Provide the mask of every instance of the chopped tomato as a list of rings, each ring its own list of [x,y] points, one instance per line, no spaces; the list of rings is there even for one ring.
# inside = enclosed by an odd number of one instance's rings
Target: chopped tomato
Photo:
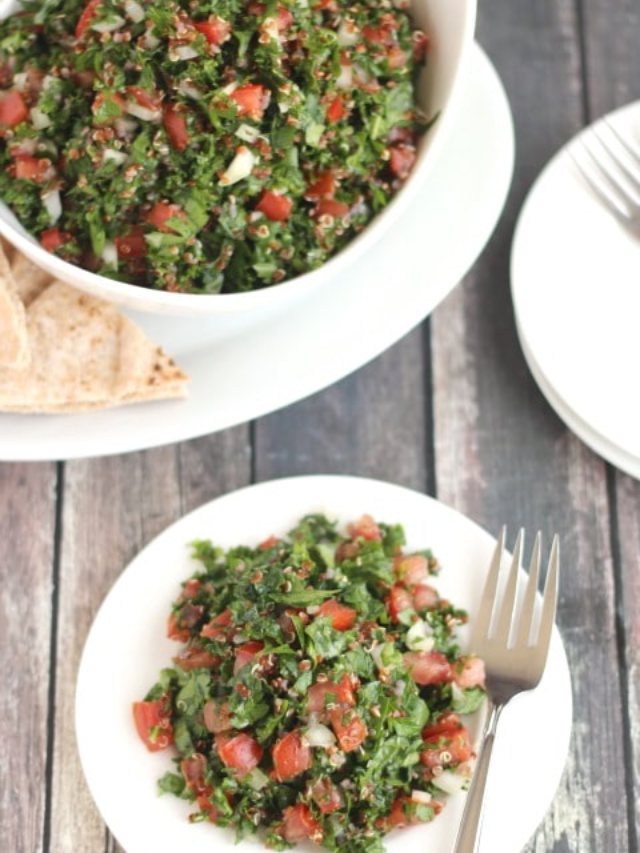
[[[330,618],[332,627],[336,630],[341,631],[349,630],[354,626],[357,616],[357,612],[354,608],[343,605],[336,599],[328,599],[320,605],[317,616],[320,617]]]
[[[314,217],[326,216],[330,216],[335,219],[344,219],[348,214],[350,209],[348,205],[342,202],[332,199],[322,199],[317,204],[313,213]]]
[[[478,686],[483,687],[485,682],[485,668],[484,661],[480,658],[476,656],[469,656],[462,659],[453,666],[453,680],[460,688],[465,689]]]
[[[174,739],[173,730],[170,720],[170,708],[165,697],[159,700],[134,702],[133,707],[134,722],[139,736],[146,746],[148,750],[153,752],[161,750],[172,744]]]
[[[409,586],[417,584],[429,576],[428,561],[424,555],[415,554],[413,555],[396,557],[394,560],[394,571],[399,581]]]
[[[158,201],[154,204],[152,208],[145,218],[145,221],[162,232],[167,232],[176,233],[172,227],[166,223],[170,220],[175,218],[186,222],[186,215],[182,207],[176,204]]]
[[[388,819],[388,824],[392,827],[399,828],[417,824],[420,820],[417,814],[417,804],[411,797],[404,795],[400,795],[394,801]]]
[[[420,760],[423,765],[429,768],[437,767],[454,766],[469,760],[474,754],[471,746],[469,732],[463,725],[424,738],[425,749],[420,755]]]
[[[405,67],[407,60],[407,55],[401,48],[395,45],[388,47],[386,55],[388,67],[391,69],[399,69]]]
[[[276,779],[281,782],[296,777],[312,767],[312,752],[310,747],[304,744],[298,731],[293,731],[288,733],[276,742],[272,750],[272,757]]]
[[[348,525],[348,532],[354,539],[360,537],[370,541],[382,541],[382,534],[378,524],[370,514],[363,514],[359,520]]]
[[[203,710],[204,721],[206,728],[214,734],[218,734],[229,731],[233,728],[231,724],[231,714],[228,702],[223,702],[214,700],[210,700],[205,703]]]
[[[190,636],[190,632],[188,628],[181,628],[178,622],[178,618],[176,613],[172,613],[169,617],[167,625],[167,637],[175,641],[186,642]]]
[[[331,681],[316,682],[309,689],[307,696],[307,712],[312,713],[321,713],[332,708],[336,705],[342,708],[349,708],[354,706],[356,702],[353,687],[349,676],[345,674],[338,685]]]
[[[279,542],[279,538],[274,535],[272,535],[266,539],[262,542],[258,546],[260,550],[268,550],[271,548],[276,546]]]
[[[8,91],[0,94],[0,135],[2,135],[2,131],[16,126],[25,121],[29,116],[29,111],[27,106],[21,93],[17,91]]]
[[[328,121],[333,123],[337,122],[345,116],[347,112],[342,96],[338,94],[331,102],[328,106],[325,112],[325,116]]]
[[[445,655],[437,651],[428,652],[408,652],[403,655],[404,662],[408,669],[411,677],[416,683],[424,686],[452,681],[452,668]]]
[[[208,43],[214,45],[221,45],[230,37],[231,29],[231,24],[224,19],[215,15],[211,15],[206,21],[200,21],[194,22],[195,29],[203,35]]]
[[[131,86],[126,89],[128,95],[139,105],[150,110],[159,110],[161,105],[161,97],[157,92],[153,91],[151,92],[137,86]]]
[[[205,773],[207,766],[207,759],[205,755],[201,753],[195,753],[191,756],[180,761],[180,768],[186,783],[188,789],[197,795],[205,789]]]
[[[390,146],[390,168],[393,174],[403,180],[407,178],[413,166],[416,159],[416,150],[414,146],[400,143],[400,144]]]
[[[130,231],[115,238],[114,242],[119,256],[123,259],[136,259],[144,257],[147,253],[147,246],[144,235],[144,232],[141,226],[133,226]]]
[[[391,587],[388,595],[386,601],[387,610],[393,623],[398,623],[400,620],[400,614],[405,611],[412,611],[414,608],[414,600],[410,592],[403,584],[397,583]]]
[[[189,143],[189,135],[186,118],[183,113],[178,111],[177,108],[169,104],[165,104],[163,108],[163,125],[168,137],[170,145],[175,149],[179,151],[185,150]]]
[[[423,32],[419,30],[413,33],[413,55],[414,59],[417,63],[421,63],[424,59],[429,45],[429,37]]]
[[[320,174],[308,185],[304,195],[305,199],[312,201],[323,199],[331,199],[335,193],[337,186],[336,178],[330,169],[326,171]]]
[[[425,610],[434,609],[438,604],[440,600],[437,590],[428,584],[421,583],[412,590],[413,601],[415,609],[420,612]]]
[[[191,602],[186,602],[177,613],[172,613],[169,618],[167,634],[169,638],[184,641],[188,640],[190,636],[190,631],[202,617],[204,610],[203,605],[196,605]]]
[[[234,737],[224,740],[218,748],[219,757],[226,766],[235,769],[238,776],[244,776],[258,765],[263,755],[263,750],[256,740],[243,732]]]
[[[423,739],[427,739],[434,736],[447,732],[454,732],[464,727],[459,715],[454,712],[445,712],[437,717],[434,721],[428,723],[428,725],[423,729],[422,734]]]
[[[257,641],[250,641],[239,646],[236,650],[234,668],[234,675],[237,675],[242,668],[253,661],[256,656],[264,649],[264,643]]]
[[[337,709],[331,712],[331,724],[339,743],[341,749],[345,752],[350,752],[355,750],[365,739],[367,735],[367,730],[366,726],[359,716],[352,710],[345,711],[341,709]]]
[[[201,635],[207,638],[220,641],[228,639],[233,627],[233,615],[231,610],[227,609],[215,617],[206,625],[202,628]]]
[[[271,191],[265,191],[256,205],[256,210],[262,212],[269,220],[278,222],[285,221],[289,218],[294,203],[287,197]]]
[[[340,809],[344,804],[344,797],[340,788],[332,783],[329,778],[323,777],[316,780],[310,785],[309,790],[310,795],[319,809],[324,815]]]
[[[97,15],[97,11],[101,4],[102,0],[89,0],[81,14],[76,25],[75,36],[78,40],[90,26],[92,22]]]
[[[51,161],[47,158],[41,158],[28,155],[16,155],[10,168],[11,173],[16,177],[14,178],[29,180],[39,183],[43,183],[52,178],[55,174],[55,170],[52,165]]]
[[[322,842],[323,832],[322,827],[306,804],[302,803],[296,803],[295,805],[287,807],[283,813],[283,822],[281,826],[280,831],[284,839],[290,843],[295,843],[308,839],[318,843]]]
[[[190,671],[197,668],[205,668],[210,669],[219,666],[221,662],[221,658],[212,654],[207,650],[196,646],[192,646],[181,650],[173,659],[175,664],[185,671]]]
[[[260,84],[252,84],[248,83],[240,86],[232,91],[229,96],[236,104],[239,115],[255,120],[261,119],[263,114],[269,103],[270,99],[270,91]]]
[[[71,239],[69,235],[57,228],[51,228],[43,231],[40,236],[40,243],[45,250],[51,253],[53,253],[59,248],[67,243]]]

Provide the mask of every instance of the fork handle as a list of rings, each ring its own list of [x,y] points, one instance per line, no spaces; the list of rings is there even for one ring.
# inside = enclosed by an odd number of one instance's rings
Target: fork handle
[[[475,767],[454,849],[455,853],[477,853],[479,846],[480,835],[485,799],[485,790],[498,721],[504,705],[500,703],[491,703],[480,749]]]

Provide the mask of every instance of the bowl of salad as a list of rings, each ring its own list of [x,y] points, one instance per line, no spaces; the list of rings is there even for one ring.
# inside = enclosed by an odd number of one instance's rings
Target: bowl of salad
[[[375,5],[357,0],[345,7],[336,0],[220,0],[193,5],[184,0],[55,0],[41,4],[5,2],[0,32],[0,234],[51,275],[78,288],[133,309],[184,315],[216,314],[260,319],[321,285],[328,286],[385,233],[424,184],[444,145],[456,110],[474,30],[476,0],[404,0]]]

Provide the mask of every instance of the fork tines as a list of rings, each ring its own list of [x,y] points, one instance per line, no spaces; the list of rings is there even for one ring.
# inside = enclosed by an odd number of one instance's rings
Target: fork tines
[[[584,179],[605,207],[620,221],[626,226],[634,230],[640,229],[640,146],[636,141],[621,134],[611,121],[605,118],[585,130],[568,149],[570,156]]]

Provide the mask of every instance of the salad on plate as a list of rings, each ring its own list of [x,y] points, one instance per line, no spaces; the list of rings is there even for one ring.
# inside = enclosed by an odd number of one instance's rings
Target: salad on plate
[[[133,715],[138,734],[150,752],[169,751],[176,765],[159,779],[159,789],[190,802],[190,819],[233,828],[238,839],[259,833],[268,847],[281,850],[308,839],[331,851],[381,853],[386,832],[435,819],[449,795],[467,786],[475,753],[464,717],[477,711],[484,700],[484,665],[478,657],[462,654],[456,630],[468,616],[439,595],[433,580],[441,567],[430,550],[406,553],[403,526],[379,522],[365,514],[342,531],[322,514],[305,515],[286,537],[271,537],[256,547],[241,545],[225,550],[204,539],[192,543],[193,555],[202,567],[185,581],[168,618],[168,636],[182,645],[146,696],[134,699]]]

